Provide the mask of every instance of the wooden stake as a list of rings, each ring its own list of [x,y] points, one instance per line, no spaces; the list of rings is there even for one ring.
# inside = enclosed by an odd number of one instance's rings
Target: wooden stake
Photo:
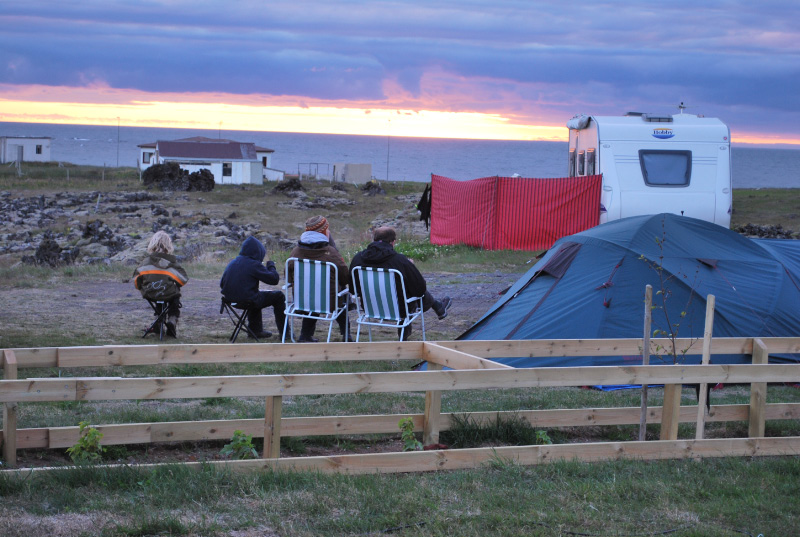
[[[765,436],[765,411],[767,388],[767,383],[763,382],[751,383],[751,394],[749,412],[749,427],[748,434],[750,438],[761,437]],[[769,354],[766,346],[761,339],[754,339],[753,344],[752,364],[767,364]]]
[[[263,458],[280,458],[280,445],[281,427],[280,427],[282,408],[282,396],[266,396],[264,430],[264,447]]]
[[[12,467],[16,466],[17,458],[17,402],[6,402],[3,406],[3,457],[7,465]],[[3,354],[3,358],[4,380],[15,380],[18,378],[17,361],[14,351],[6,349]]]
[[[664,397],[662,413],[660,440],[677,440],[680,411],[682,384],[666,384],[664,387]]]
[[[702,365],[708,365],[710,361],[714,318],[715,302],[715,295],[708,295],[706,305],[706,314],[703,345]],[[700,383],[698,395],[698,409],[695,439],[703,439],[704,435],[706,408],[708,393],[708,383]]]
[[[646,287],[644,313],[644,327],[642,353],[642,365],[649,365],[650,351],[650,335],[652,320],[652,286],[648,284]],[[641,390],[641,410],[638,441],[645,441],[646,437],[646,424],[648,401],[648,384],[643,382]]]
[[[426,391],[424,416],[423,435],[422,445],[429,445],[439,443],[439,438],[441,415],[441,391],[437,390]],[[428,361],[428,367],[430,371],[442,370],[443,366]]]

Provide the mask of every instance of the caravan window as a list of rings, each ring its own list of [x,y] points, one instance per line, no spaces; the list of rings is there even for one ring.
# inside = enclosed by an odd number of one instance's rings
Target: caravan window
[[[596,149],[592,148],[587,149],[585,157],[586,161],[586,175],[590,176],[595,174],[595,150]]]
[[[576,152],[575,148],[571,148],[569,151],[568,173],[568,177],[574,177],[576,168]]]
[[[672,186],[677,187],[688,186],[691,178],[691,166],[692,156],[691,151],[647,150],[639,150],[639,156],[642,173],[646,184],[652,186]]]

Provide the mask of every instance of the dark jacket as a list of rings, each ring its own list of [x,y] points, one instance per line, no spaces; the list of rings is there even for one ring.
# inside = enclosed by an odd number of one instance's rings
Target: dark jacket
[[[333,262],[338,268],[338,290],[344,289],[348,286],[350,279],[347,265],[343,258],[336,248],[326,240],[321,240],[324,235],[317,233],[312,234],[307,232],[302,235],[298,245],[291,252],[289,258],[294,257],[300,259],[318,260],[324,262]],[[287,283],[293,283],[294,273],[294,265],[290,263],[287,270],[286,279]],[[302,242],[306,238],[315,238],[320,239],[313,242]],[[332,285],[332,292],[331,300],[333,300],[335,295],[333,289],[337,289],[336,285]]]
[[[139,290],[144,298],[155,301],[160,300],[168,301],[181,296],[180,289],[189,279],[187,273],[178,263],[174,255],[163,253],[151,253],[144,259],[141,266],[135,270],[133,275],[135,288]]]
[[[350,270],[357,266],[397,269],[403,275],[407,297],[421,297],[426,291],[426,281],[418,269],[406,256],[395,251],[391,244],[381,241],[374,241],[364,250],[355,255],[350,266]],[[357,286],[357,282],[352,282],[353,287]]]
[[[266,255],[266,249],[259,240],[251,236],[246,239],[241,248],[239,255],[228,264],[220,281],[221,293],[229,300],[236,302],[255,301],[259,290],[259,282],[263,282],[269,285],[277,285],[280,278],[273,261],[267,261],[266,266],[262,263]]]

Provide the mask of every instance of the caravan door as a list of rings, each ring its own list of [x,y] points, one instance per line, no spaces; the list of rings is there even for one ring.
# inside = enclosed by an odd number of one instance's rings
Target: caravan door
[[[616,143],[615,147],[615,162],[620,191],[620,217],[667,212],[714,222],[716,209],[716,154],[704,155],[702,144],[692,144],[691,148],[678,146],[668,147],[661,145],[656,149],[644,149],[641,144],[626,144]]]

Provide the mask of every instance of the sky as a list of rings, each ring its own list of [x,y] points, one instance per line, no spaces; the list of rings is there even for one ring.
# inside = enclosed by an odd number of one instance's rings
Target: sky
[[[622,115],[628,112],[679,113],[678,104],[685,103],[685,112],[719,118],[731,128],[732,142],[800,145],[800,1],[653,1],[421,0],[392,1],[374,0],[83,0],[76,2],[33,0],[0,2],[0,121],[267,131],[523,140],[567,140],[566,120],[577,114]]]

